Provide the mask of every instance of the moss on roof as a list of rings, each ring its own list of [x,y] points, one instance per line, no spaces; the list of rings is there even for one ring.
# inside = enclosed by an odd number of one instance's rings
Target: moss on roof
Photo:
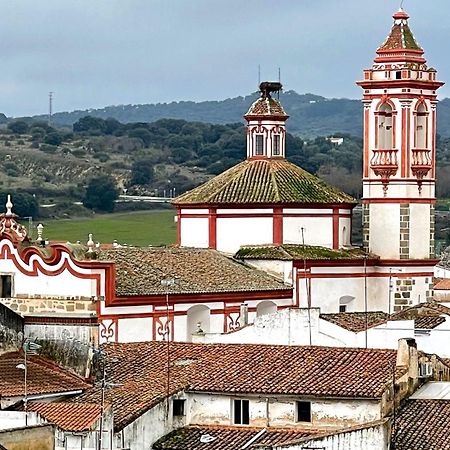
[[[328,248],[317,246],[286,244],[279,246],[244,246],[233,256],[237,259],[259,259],[296,260],[300,259],[315,260],[326,260],[349,259],[361,259],[366,256],[365,252],[360,248],[335,250]],[[373,255],[368,255],[373,257]]]
[[[311,203],[320,204],[355,204],[356,200],[334,187],[330,186],[323,181],[306,171],[282,158],[276,159],[248,159],[238,164],[200,186],[178,197],[173,201],[173,205],[218,204],[305,204]]]
[[[407,23],[401,23],[399,24],[394,24],[389,35],[385,41],[379,49],[380,50],[399,50],[403,49],[414,50],[422,50],[415,39],[413,34]]]

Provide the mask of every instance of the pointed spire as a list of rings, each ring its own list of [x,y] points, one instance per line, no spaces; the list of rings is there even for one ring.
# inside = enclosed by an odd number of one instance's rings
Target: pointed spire
[[[13,217],[12,208],[13,208],[13,204],[11,200],[11,195],[8,194],[7,197],[7,201],[5,207],[6,205],[6,212],[5,217]]]
[[[406,11],[401,8],[393,15],[394,23],[388,36],[382,45],[378,48],[376,62],[409,62],[424,63],[426,62],[423,56],[424,52],[420,45],[417,42],[409,26],[408,22],[409,16]]]

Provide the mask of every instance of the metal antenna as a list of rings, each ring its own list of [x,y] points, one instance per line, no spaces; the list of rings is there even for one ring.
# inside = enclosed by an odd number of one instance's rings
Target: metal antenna
[[[400,9],[403,9],[404,0],[401,0],[400,7]]]
[[[261,67],[259,63],[258,66],[258,90],[259,88],[259,87],[261,83]]]
[[[278,80],[281,85],[281,69],[279,66],[278,71]],[[278,100],[279,100],[280,95],[280,91],[277,92]]]
[[[53,110],[53,96],[54,92],[50,91],[49,94],[49,111],[48,120],[48,124],[51,125]]]

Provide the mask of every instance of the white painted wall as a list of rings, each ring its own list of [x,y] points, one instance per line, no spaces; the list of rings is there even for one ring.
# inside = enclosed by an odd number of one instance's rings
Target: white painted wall
[[[183,247],[208,248],[209,244],[209,225],[208,218],[191,218],[183,217],[180,219],[181,240],[180,244]]]
[[[371,204],[369,216],[370,220],[369,245],[370,251],[384,259],[399,259],[400,237],[400,208],[399,204]]]
[[[411,259],[425,259],[430,257],[430,220],[431,214],[430,209],[430,205],[424,204],[410,204],[410,253],[409,255]]]
[[[304,241],[306,245],[314,245],[332,248],[333,244],[333,219],[330,217],[283,217],[283,242],[287,244],[302,244],[302,237],[301,228],[304,228]]]
[[[217,218],[217,250],[227,253],[235,253],[243,245],[250,245],[271,244],[273,241],[273,221],[272,217],[256,217],[254,218],[238,217],[232,218]]]
[[[309,400],[303,397],[273,396],[237,396],[197,393],[190,393],[189,402],[189,423],[193,425],[217,425],[228,426],[233,424],[233,399],[249,399],[250,426],[263,427],[267,426],[282,427],[311,426],[330,427],[360,424],[380,419],[381,413],[380,402],[375,400],[353,400],[337,399],[333,400],[317,399],[311,399],[312,422],[307,424],[303,422],[295,422],[295,400]]]
[[[141,318],[121,318],[118,323],[118,342],[132,342],[147,341],[152,340],[152,318],[146,317]]]

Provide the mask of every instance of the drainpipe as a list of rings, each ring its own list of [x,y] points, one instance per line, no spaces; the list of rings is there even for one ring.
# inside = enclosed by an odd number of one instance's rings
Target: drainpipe
[[[269,402],[269,398],[267,396],[266,401],[266,426],[269,427],[270,425],[270,412],[269,408],[270,404]]]

